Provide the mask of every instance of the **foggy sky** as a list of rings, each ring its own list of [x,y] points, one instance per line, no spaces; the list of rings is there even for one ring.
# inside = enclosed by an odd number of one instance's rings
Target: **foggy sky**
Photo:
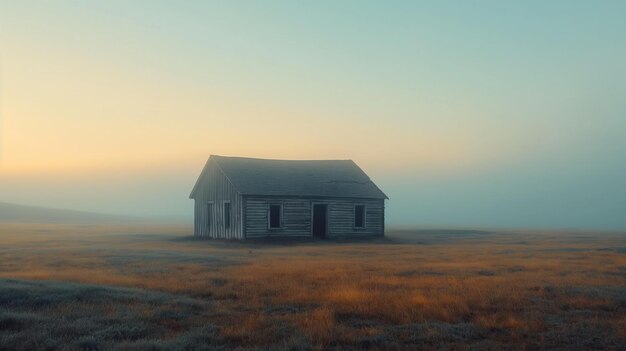
[[[0,1],[0,90],[1,128],[0,201],[131,215],[192,217],[191,188],[209,154],[292,159],[354,159],[388,195],[387,224],[411,225],[609,229],[626,229],[626,27],[624,2],[531,1],[522,3],[484,2],[286,2],[233,2],[111,1],[107,3]]]

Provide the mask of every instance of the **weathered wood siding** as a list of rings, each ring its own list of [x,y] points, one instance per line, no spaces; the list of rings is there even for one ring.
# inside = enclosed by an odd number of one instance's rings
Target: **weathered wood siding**
[[[384,200],[352,199],[316,199],[269,197],[256,197],[248,196],[243,199],[245,238],[276,236],[312,236],[312,204],[328,204],[328,220],[327,237],[360,236],[384,236]],[[269,209],[269,204],[283,204],[282,229],[269,229],[268,223]],[[354,228],[354,208],[356,204],[365,206],[366,215],[365,219],[366,223],[365,228]]]
[[[274,236],[311,236],[311,201],[306,199],[288,198],[267,198],[247,197],[244,199],[246,216],[245,221],[245,236],[248,238]],[[283,205],[282,229],[269,229],[268,221],[269,209],[269,205],[274,203]]]
[[[347,199],[338,199],[329,202],[328,213],[328,230],[327,237],[360,236],[380,236],[384,235],[384,200]],[[365,205],[365,228],[354,228],[355,205]]]
[[[209,162],[195,194],[194,233],[195,237],[209,238],[232,239],[243,239],[242,200],[241,196],[219,168],[214,162]],[[224,219],[224,203],[230,200],[230,227],[226,228]],[[213,202],[211,214],[211,224],[208,223],[208,202]]]

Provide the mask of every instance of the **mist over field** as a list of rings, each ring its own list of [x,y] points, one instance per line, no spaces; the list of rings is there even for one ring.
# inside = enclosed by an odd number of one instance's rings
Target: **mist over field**
[[[626,1],[445,1],[141,0],[73,1],[0,0],[0,350],[136,350],[235,350],[240,351],[307,350],[626,350]]]
[[[315,350],[626,350],[626,1],[530,0],[433,1],[145,0],[74,1],[0,0],[0,350],[24,351]]]
[[[387,174],[385,170],[367,171],[391,199],[386,203],[388,226],[449,226],[594,229],[607,230],[622,230],[626,228],[626,186],[622,183],[626,176],[626,163],[615,146],[616,156],[612,159],[595,158],[591,155],[577,156],[570,161],[551,158],[540,164],[530,161],[497,169],[489,168],[468,173],[445,173],[413,172],[399,175]],[[185,165],[176,170],[152,170],[150,175],[138,174],[127,176],[88,175],[54,179],[31,177],[16,179],[4,179],[0,184],[0,192],[3,201],[57,208],[65,208],[140,217],[163,217],[191,223],[194,207],[188,196],[205,159],[195,165]]]

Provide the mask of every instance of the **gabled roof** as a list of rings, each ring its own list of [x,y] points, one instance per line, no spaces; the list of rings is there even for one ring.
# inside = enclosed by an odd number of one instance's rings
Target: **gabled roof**
[[[211,155],[189,197],[192,198],[210,162],[215,162],[241,195],[279,196],[364,198],[377,199],[384,199],[388,198],[352,160],[281,160],[218,156]]]

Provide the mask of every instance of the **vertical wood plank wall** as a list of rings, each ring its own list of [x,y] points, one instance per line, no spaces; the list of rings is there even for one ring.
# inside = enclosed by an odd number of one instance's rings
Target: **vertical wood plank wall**
[[[242,200],[241,196],[214,162],[210,162],[195,195],[194,218],[194,234],[196,237],[209,238],[232,239],[244,239],[242,224]],[[231,222],[229,228],[225,228],[224,215],[224,201],[230,201],[231,205]],[[208,207],[207,205],[209,201],[213,201],[212,212],[212,220],[210,226],[208,224]]]

